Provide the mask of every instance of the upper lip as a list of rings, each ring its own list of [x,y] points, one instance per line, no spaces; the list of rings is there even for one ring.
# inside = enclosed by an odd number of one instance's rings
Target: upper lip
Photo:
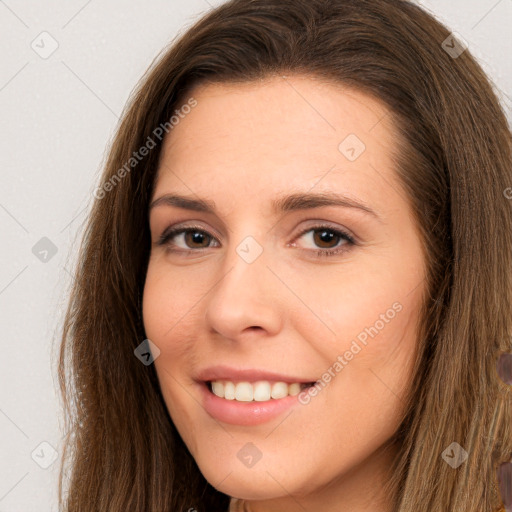
[[[243,369],[231,367],[224,365],[218,365],[206,368],[198,372],[197,376],[197,380],[206,382],[219,380],[256,382],[257,381],[270,381],[290,383],[311,383],[316,381],[316,379],[310,379],[302,377],[286,375],[264,370],[254,369]]]

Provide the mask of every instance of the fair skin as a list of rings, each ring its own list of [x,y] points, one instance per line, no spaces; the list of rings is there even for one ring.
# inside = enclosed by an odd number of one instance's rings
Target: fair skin
[[[201,85],[191,92],[198,105],[175,126],[164,141],[152,202],[168,194],[179,194],[216,203],[214,212],[198,212],[161,202],[149,211],[152,245],[143,298],[143,318],[147,336],[161,351],[154,363],[169,414],[205,478],[222,493],[244,499],[254,512],[303,511],[390,512],[391,508],[381,489],[394,451],[384,452],[382,448],[396,431],[409,385],[417,341],[416,333],[425,275],[423,250],[407,198],[395,176],[391,156],[397,137],[384,105],[364,94],[307,77],[274,77],[257,83]],[[264,423],[243,425],[218,420],[205,410],[202,384],[196,380],[199,370],[218,364],[241,369],[258,369],[320,381],[330,367],[331,379],[307,404],[297,403]],[[330,205],[276,212],[271,209],[272,199],[294,193],[338,193],[372,208],[376,216],[356,207]],[[367,148],[352,162],[338,147],[349,134],[356,134]],[[236,250],[247,236],[253,237],[263,251],[249,264]],[[250,468],[237,456],[247,443],[253,443],[262,458]],[[176,234],[162,246],[156,242],[169,226],[196,226],[188,236]],[[349,361],[351,345],[365,329],[377,325],[377,330]],[[329,229],[346,231],[356,240],[355,246]],[[341,248],[346,250],[328,257],[316,253]],[[342,370],[332,370],[340,354],[344,362]]]

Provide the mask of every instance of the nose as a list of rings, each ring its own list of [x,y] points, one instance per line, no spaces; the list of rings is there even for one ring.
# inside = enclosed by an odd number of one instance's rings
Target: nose
[[[254,336],[255,331],[260,331],[260,335],[271,336],[279,332],[282,326],[283,316],[280,304],[280,298],[283,294],[283,290],[279,290],[280,283],[273,273],[267,266],[267,260],[265,250],[254,261],[246,260],[233,249],[233,253],[225,261],[217,283],[206,297],[206,320],[209,328],[223,337],[233,340],[239,340],[248,336]]]

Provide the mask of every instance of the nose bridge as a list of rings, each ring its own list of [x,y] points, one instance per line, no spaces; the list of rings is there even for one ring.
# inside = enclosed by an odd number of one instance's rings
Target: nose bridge
[[[262,244],[254,236],[244,236],[240,242],[230,248],[223,265],[221,278],[211,291],[207,305],[206,317],[208,321],[215,330],[227,337],[234,338],[248,327],[260,327],[268,331],[274,331],[279,328],[280,317],[275,295],[271,293],[273,275],[267,267],[268,261],[267,253]]]
[[[232,281],[243,281],[252,282],[257,276],[261,280],[266,278],[268,258],[269,249],[268,244],[268,238],[265,233],[263,223],[257,223],[262,218],[257,211],[247,212],[245,216],[239,217],[230,232],[229,241],[229,246],[225,256],[224,267],[224,274]]]
[[[223,277],[216,288],[219,294],[227,300],[231,297],[237,297],[242,304],[248,301],[254,306],[258,304],[264,304],[269,285],[268,281],[269,277],[267,251],[264,250],[263,245],[252,236],[246,236],[241,242],[231,248],[224,263],[224,267]]]

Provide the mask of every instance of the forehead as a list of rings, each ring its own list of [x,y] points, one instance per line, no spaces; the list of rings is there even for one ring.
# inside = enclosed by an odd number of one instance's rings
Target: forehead
[[[312,187],[357,189],[361,196],[384,180],[394,181],[392,154],[397,142],[392,117],[383,103],[359,91],[310,77],[279,77],[241,84],[204,84],[192,89],[183,104],[193,97],[198,104],[181,118],[165,138],[155,190],[177,188],[185,192],[201,193],[202,197],[215,190],[231,192],[236,188],[257,195],[257,191]]]
[[[192,89],[187,97],[182,100],[183,105],[192,96],[197,102],[197,106],[178,123],[167,136],[166,148],[179,150],[183,142],[192,143],[183,139],[202,135],[202,143],[215,139],[217,143],[226,135],[233,141],[249,142],[248,131],[241,132],[239,128],[244,127],[253,135],[255,144],[265,143],[277,151],[279,141],[287,141],[287,146],[296,140],[296,146],[305,139],[313,146],[323,140],[327,143],[335,142],[351,131],[360,135],[371,132],[386,117],[390,118],[388,109],[382,102],[360,91],[340,85],[310,77],[294,76],[290,77],[274,77],[259,81],[239,84],[227,83],[199,85]],[[382,138],[389,123],[384,123],[372,138]]]

